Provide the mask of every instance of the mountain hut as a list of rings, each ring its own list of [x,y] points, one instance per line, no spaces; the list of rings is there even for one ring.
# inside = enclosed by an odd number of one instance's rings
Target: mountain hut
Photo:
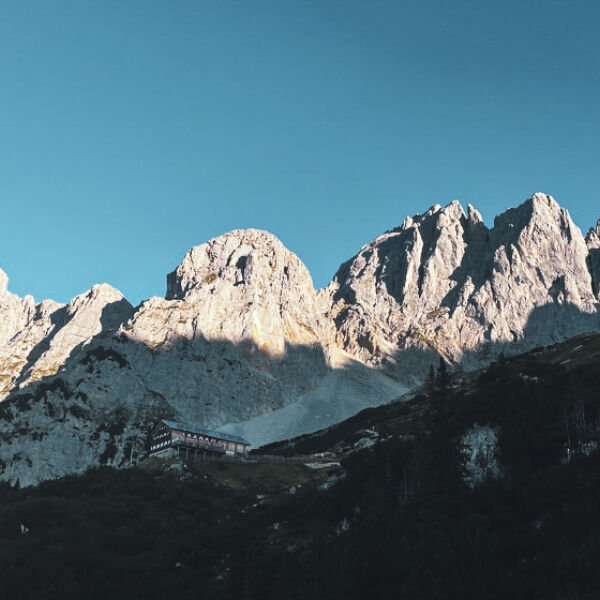
[[[161,419],[153,428],[150,435],[149,455],[154,456],[166,457],[175,456],[184,456],[188,458],[213,458],[217,456],[243,456],[247,454],[250,443],[240,437],[232,434],[222,432],[207,430],[165,419]]]

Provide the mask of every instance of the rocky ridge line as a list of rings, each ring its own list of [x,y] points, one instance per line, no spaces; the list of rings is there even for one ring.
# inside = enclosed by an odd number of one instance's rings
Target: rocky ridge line
[[[599,327],[597,298],[588,264],[597,265],[592,259],[596,237],[590,234],[587,243],[567,212],[551,196],[536,194],[523,204],[498,216],[490,230],[485,226],[479,213],[470,205],[466,216],[458,201],[443,208],[437,205],[422,215],[406,219],[402,226],[377,238],[341,267],[329,288],[333,308],[332,316],[337,328],[336,341],[347,351],[371,365],[382,365],[402,374],[404,357],[417,356],[411,363],[423,376],[423,353],[437,352],[451,362],[469,367],[484,363],[497,353],[523,351],[532,345],[547,344]]]
[[[490,229],[471,205],[466,213],[458,202],[434,207],[373,240],[340,267],[329,287],[315,291],[307,268],[275,236],[260,230],[235,230],[190,250],[176,270],[167,276],[167,297],[147,299],[135,311],[117,290],[103,283],[63,305],[46,300],[36,306],[30,296],[22,300],[6,291],[7,276],[0,274],[0,381],[5,399],[0,408],[0,478],[27,484],[81,470],[96,463],[125,465],[141,447],[151,421],[164,416],[243,434],[255,445],[304,433],[339,421],[365,407],[390,401],[421,382],[430,364],[442,358],[468,369],[487,363],[501,351],[512,353],[561,340],[585,331],[599,330],[600,227],[583,236],[570,217],[549,195],[539,194],[498,216]]]

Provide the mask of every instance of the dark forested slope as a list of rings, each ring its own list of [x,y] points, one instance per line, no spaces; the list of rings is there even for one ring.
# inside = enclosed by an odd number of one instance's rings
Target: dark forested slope
[[[288,456],[282,463],[163,464],[150,461],[125,471],[102,469],[20,490],[3,487],[0,492],[0,574],[4,596],[15,598],[164,598],[340,598],[521,598],[580,599],[600,596],[600,460],[597,450],[600,414],[600,336],[589,335],[510,359],[501,359],[483,371],[470,375],[452,374],[439,367],[428,386],[409,400],[368,410],[333,428],[259,451]],[[465,434],[479,427],[494,432],[495,446],[487,456],[498,468],[486,471],[482,464],[478,484],[467,477],[474,467],[465,446]]]

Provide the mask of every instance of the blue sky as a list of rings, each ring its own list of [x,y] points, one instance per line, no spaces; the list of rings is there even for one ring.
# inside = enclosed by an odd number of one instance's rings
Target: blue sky
[[[600,218],[599,181],[600,99],[600,2],[571,0],[336,1],[332,0],[99,1],[0,1],[0,193],[1,205],[0,266],[8,273],[12,292],[65,301],[99,281],[113,284],[134,303],[165,291],[165,274],[175,267],[189,248],[234,228],[256,227],[272,231],[307,264],[317,286],[326,285],[340,264],[376,235],[401,223],[404,217],[456,199],[479,207],[489,225],[496,214],[539,190],[554,195],[584,230]]]

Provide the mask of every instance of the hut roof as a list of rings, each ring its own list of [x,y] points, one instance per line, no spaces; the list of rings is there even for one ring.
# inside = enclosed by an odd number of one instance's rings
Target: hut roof
[[[171,429],[201,435],[218,439],[237,443],[249,446],[251,444],[243,438],[233,434],[200,428],[186,424],[165,419],[162,419],[161,422]]]

